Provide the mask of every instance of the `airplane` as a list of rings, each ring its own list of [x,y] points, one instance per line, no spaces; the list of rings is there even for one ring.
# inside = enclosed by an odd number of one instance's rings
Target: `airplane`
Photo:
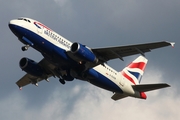
[[[48,83],[50,77],[58,78],[61,83],[65,85],[65,81],[72,81],[75,79],[86,81],[96,86],[114,93],[111,98],[114,100],[118,100],[127,97],[133,97],[143,99],[147,98],[145,92],[162,88],[169,87],[169,85],[165,83],[151,84],[140,84],[147,62],[148,61],[145,57],[145,53],[157,48],[164,47],[171,45],[173,47],[175,43],[166,41],[150,43],[114,47],[94,48],[93,49],[87,46],[77,42],[72,43],[68,40],[40,22],[36,20],[29,18],[25,17],[21,17],[16,19],[10,20],[9,25],[10,30],[14,33],[14,35],[25,45],[21,47],[22,51],[27,51],[30,46],[42,54],[43,58],[40,62],[36,62],[28,58],[24,57],[20,60],[19,65],[22,70],[27,73],[19,80],[16,83],[19,89],[29,84],[33,84],[37,86],[39,81],[46,80]],[[115,70],[106,64],[107,61],[118,58],[124,62],[124,57],[130,56],[135,54],[139,54],[141,55],[137,58],[121,71],[119,72]]]

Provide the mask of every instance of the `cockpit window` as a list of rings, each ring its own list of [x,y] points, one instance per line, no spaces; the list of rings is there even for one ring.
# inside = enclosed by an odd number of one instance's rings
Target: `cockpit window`
[[[23,18],[18,18],[18,20],[23,20]]]
[[[24,18],[18,18],[18,20],[23,20],[30,23],[32,22],[28,19]]]

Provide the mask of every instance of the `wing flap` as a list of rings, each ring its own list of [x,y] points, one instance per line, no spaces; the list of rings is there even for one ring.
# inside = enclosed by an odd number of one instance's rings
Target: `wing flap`
[[[161,83],[159,84],[146,84],[134,85],[132,86],[135,91],[144,92],[155,90],[167,87],[169,87],[171,86],[165,83]]]

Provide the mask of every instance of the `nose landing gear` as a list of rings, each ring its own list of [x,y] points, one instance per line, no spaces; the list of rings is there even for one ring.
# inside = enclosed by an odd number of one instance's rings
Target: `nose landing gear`
[[[27,51],[30,46],[29,45],[25,45],[27,46],[23,46],[22,49],[21,47],[22,51]]]

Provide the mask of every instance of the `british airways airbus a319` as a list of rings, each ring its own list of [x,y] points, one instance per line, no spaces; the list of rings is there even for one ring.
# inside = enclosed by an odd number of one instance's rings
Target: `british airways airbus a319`
[[[140,84],[146,65],[148,60],[144,56],[144,52],[149,52],[154,49],[171,45],[173,47],[174,43],[164,41],[160,42],[142,44],[123,46],[112,47],[96,48],[90,48],[80,43],[76,42],[73,43],[68,40],[55,32],[48,27],[41,23],[35,20],[28,18],[22,17],[17,19],[11,20],[9,23],[9,27],[12,31],[24,45],[22,48],[22,51],[26,51],[30,46],[42,54],[43,58],[40,62],[35,62],[35,61],[25,57],[20,60],[19,64],[21,69],[27,73],[18,81],[16,83],[21,90],[23,86],[25,86],[31,83],[38,86],[38,82],[44,80],[49,81],[48,78],[53,76],[59,78],[59,81],[63,84],[65,84],[65,81],[71,81],[75,79],[79,79],[85,81],[87,81],[94,85],[109,91],[111,91],[115,94],[112,97],[113,100],[118,100],[129,96],[137,98],[146,99],[147,97],[145,92],[162,88],[169,87],[169,85],[165,83],[151,84]],[[106,64],[107,61],[118,58],[123,61],[123,57],[129,56],[135,54],[142,54],[121,71],[119,72],[115,70]]]

